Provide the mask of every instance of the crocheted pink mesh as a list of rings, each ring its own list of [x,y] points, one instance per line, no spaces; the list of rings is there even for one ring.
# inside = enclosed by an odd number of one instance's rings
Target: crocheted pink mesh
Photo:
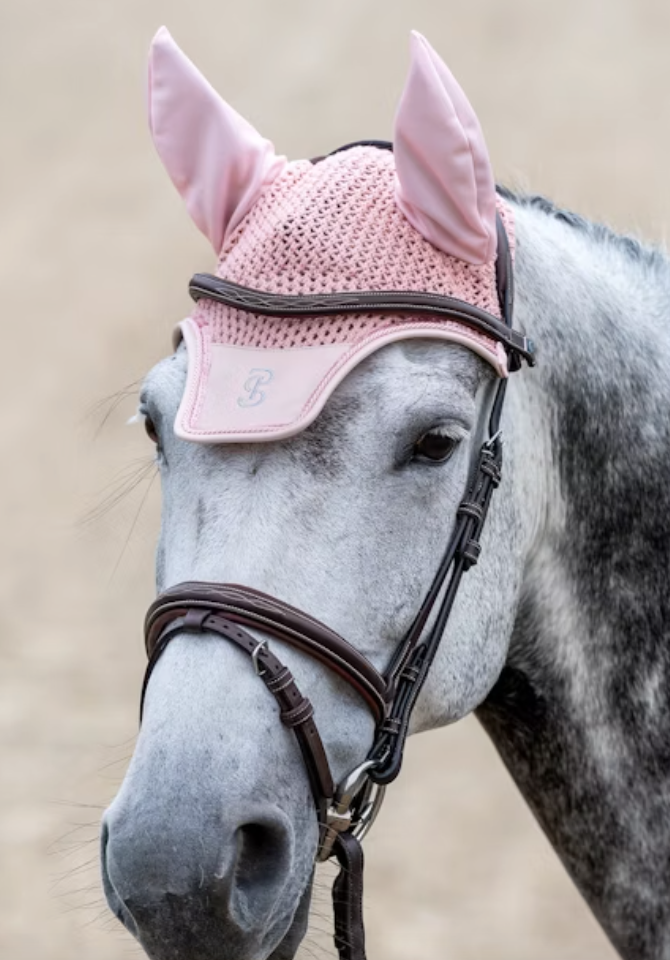
[[[452,296],[499,316],[494,263],[475,266],[444,254],[412,227],[396,205],[393,154],[374,147],[356,147],[314,164],[304,160],[290,164],[254,205],[224,247],[217,272],[226,279],[271,293],[294,295],[371,290],[427,291]],[[372,352],[403,339],[426,337],[456,343],[473,350],[493,366],[499,376],[507,376],[507,358],[503,347],[486,335],[453,320],[427,316],[391,316],[380,314],[293,319],[256,316],[203,298],[180,327],[188,352],[187,383],[175,423],[175,433],[184,439],[207,443],[275,440],[293,436],[314,421],[337,385]],[[511,211],[500,201],[500,211],[511,238],[513,223]]]
[[[295,161],[267,190],[223,248],[217,274],[251,288],[291,295],[366,290],[418,290],[450,295],[499,316],[494,263],[476,266],[446,255],[420,236],[399,210],[394,199],[395,169],[392,152],[373,147],[354,147],[313,164],[309,161]],[[408,317],[369,315],[287,319],[257,316],[202,299],[191,317],[200,326],[208,326],[212,343],[265,348],[284,348],[331,345],[356,342],[381,325],[407,324]],[[499,200],[499,209],[511,238],[513,224],[510,210]]]

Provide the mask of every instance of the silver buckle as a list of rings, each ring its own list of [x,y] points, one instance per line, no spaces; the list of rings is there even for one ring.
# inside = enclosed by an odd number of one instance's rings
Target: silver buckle
[[[378,765],[379,760],[366,760],[345,777],[337,789],[333,799],[326,812],[326,827],[316,858],[318,862],[324,862],[331,857],[335,841],[339,833],[350,830],[358,840],[362,840],[369,831],[379,811],[384,797],[385,787],[374,784],[370,779],[368,773],[370,769]]]
[[[262,676],[265,671],[261,667],[258,659],[261,652],[268,649],[268,640],[261,640],[251,653],[251,657],[255,672],[258,676]]]

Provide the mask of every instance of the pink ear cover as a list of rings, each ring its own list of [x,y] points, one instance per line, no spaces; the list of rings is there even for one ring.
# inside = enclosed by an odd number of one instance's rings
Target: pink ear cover
[[[396,202],[409,221],[427,240],[446,253],[472,264],[484,264],[496,259],[496,193],[490,161],[480,125],[473,109],[459,85],[445,64],[422,36],[414,31],[411,37],[411,67],[396,115],[394,144],[397,175]]]
[[[332,155],[315,164],[307,160],[295,161],[271,184],[224,247],[217,273],[234,283],[280,295],[309,297],[313,294],[370,290],[428,291],[468,303],[500,318],[494,261],[476,265],[448,255],[425,239],[400,210],[395,198],[396,170],[393,153],[370,146],[358,146]],[[251,314],[203,297],[179,327],[188,355],[187,381],[175,422],[175,434],[182,439],[206,444],[275,441],[298,434],[313,422],[339,384],[373,353],[400,341],[422,339],[466,347],[486,361],[500,378],[508,375],[507,355],[501,344],[458,320],[441,317],[375,313],[321,317],[279,317]],[[512,208],[500,197],[497,206],[513,250],[514,224]],[[374,406],[381,398],[371,391],[360,401]]]
[[[150,49],[148,102],[149,124],[154,143],[167,172],[181,195],[194,222],[209,239],[218,255],[227,239],[254,205],[267,186],[285,170],[286,158],[276,156],[273,145],[221,98],[176,44],[166,28],[162,27],[155,36]]]

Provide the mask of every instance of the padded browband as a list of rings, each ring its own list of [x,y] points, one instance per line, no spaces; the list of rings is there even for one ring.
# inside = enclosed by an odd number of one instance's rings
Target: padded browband
[[[209,274],[197,273],[189,283],[189,292],[193,300],[210,299],[236,309],[260,315],[279,317],[307,317],[365,313],[417,314],[444,317],[471,327],[499,342],[512,354],[524,359],[530,366],[535,363],[533,342],[500,320],[485,311],[458,299],[438,294],[413,291],[363,291],[291,296],[256,290]]]

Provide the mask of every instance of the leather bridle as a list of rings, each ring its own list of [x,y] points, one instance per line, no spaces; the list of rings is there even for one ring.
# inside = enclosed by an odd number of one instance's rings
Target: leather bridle
[[[317,860],[336,855],[342,868],[334,885],[335,941],[341,960],[365,960],[362,896],[363,859],[360,841],[371,825],[382,801],[384,789],[399,773],[411,716],[439,646],[463,573],[478,561],[481,537],[493,490],[500,483],[502,464],[501,414],[508,380],[502,379],[496,389],[485,439],[463,500],[458,509],[455,527],[435,577],[409,629],[382,674],[347,641],[318,620],[270,596],[243,585],[185,582],[162,593],[149,608],[145,623],[145,642],[149,660],[142,691],[141,712],[152,671],[170,641],[177,636],[215,635],[232,643],[249,656],[255,671],[279,704],[281,722],[294,731],[304,760],[317,811],[320,833]],[[399,291],[296,296],[283,296],[246,288],[207,274],[196,274],[189,287],[193,299],[207,298],[247,312],[282,317],[298,317],[381,311],[413,315],[424,313],[454,319],[487,334],[506,348],[510,371],[519,370],[522,360],[534,365],[534,343],[512,328],[513,289],[511,256],[505,229],[498,217],[498,249],[496,276],[502,321],[469,304],[442,295]],[[341,782],[335,785],[310,701],[301,693],[291,673],[271,649],[269,638],[275,638],[314,657],[351,685],[369,707],[376,724],[375,737],[367,758]],[[262,640],[248,629],[261,632]]]

